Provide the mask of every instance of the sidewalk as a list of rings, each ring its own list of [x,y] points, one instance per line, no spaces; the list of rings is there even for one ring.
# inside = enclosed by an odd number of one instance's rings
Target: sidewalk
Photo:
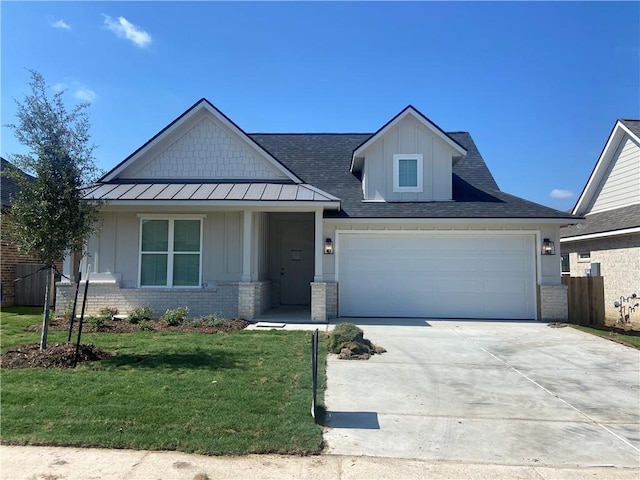
[[[212,457],[174,452],[162,452],[54,447],[12,446],[1,445],[0,450],[0,477],[4,480],[87,480],[91,479],[116,480],[157,480],[282,479],[370,480],[387,479],[443,479],[540,480],[575,480],[587,478],[594,480],[637,480],[640,476],[638,469],[624,469],[608,467],[578,468],[552,468],[541,466],[513,466],[430,462],[400,459],[327,455],[302,457],[269,455],[253,455],[241,457]]]

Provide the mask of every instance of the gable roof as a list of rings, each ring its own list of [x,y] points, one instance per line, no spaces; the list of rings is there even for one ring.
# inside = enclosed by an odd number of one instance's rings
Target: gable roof
[[[604,212],[587,215],[584,223],[567,227],[561,228],[561,241],[565,241],[585,239],[630,233],[640,232],[640,204],[636,204]],[[575,238],[577,237],[587,237],[585,238]]]
[[[580,196],[577,201],[572,213],[576,215],[583,215],[588,213],[589,207],[593,204],[594,198],[603,179],[609,170],[610,164],[614,159],[616,151],[622,140],[627,135],[631,137],[636,142],[640,143],[640,120],[618,119],[615,124],[601,153]]]
[[[18,186],[12,178],[6,177],[3,173],[0,176],[0,188],[1,204],[2,208],[11,207],[12,203],[11,199],[19,190]],[[18,168],[0,156],[0,162],[1,164],[0,171],[4,172],[8,170],[18,170]],[[33,178],[32,176],[21,171],[22,175],[29,179]]]
[[[569,213],[563,212],[516,197],[500,191],[470,135],[465,132],[447,133],[468,152],[453,168],[453,201],[439,202],[363,202],[362,184],[358,176],[348,171],[353,151],[375,134],[267,134],[263,133],[249,134],[255,141],[261,144],[305,181],[341,199],[341,209],[337,211],[326,211],[324,217],[387,218],[440,218],[444,219],[459,218],[481,218],[485,219],[504,218],[559,219],[573,224],[576,218]]]
[[[206,99],[202,98],[148,141],[115,167],[100,178],[98,182],[108,182],[117,180],[118,175],[128,168],[141,158],[144,154],[167,138],[180,127],[184,125],[191,119],[201,112],[206,111],[236,134],[269,163],[291,180],[294,183],[301,183],[301,180],[292,172],[261,146],[251,139],[244,131]]]
[[[373,134],[354,149],[350,166],[352,172],[356,170],[356,159],[372,144],[405,118],[411,116],[416,119],[430,131],[436,134],[436,136],[443,140],[455,151],[461,156],[465,156],[467,152],[463,146],[434,123],[412,105],[409,105],[400,112]]]

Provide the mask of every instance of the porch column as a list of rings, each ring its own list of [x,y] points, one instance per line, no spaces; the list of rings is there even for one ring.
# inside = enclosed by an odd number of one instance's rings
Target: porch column
[[[244,210],[243,215],[243,246],[242,269],[242,276],[241,278],[242,282],[252,282],[251,273],[252,243],[253,233],[252,235],[253,219],[253,212],[250,210]]]
[[[314,262],[315,267],[314,274],[314,282],[323,282],[323,255],[324,251],[323,234],[323,209],[319,209],[315,211],[315,232],[314,253],[315,251]]]

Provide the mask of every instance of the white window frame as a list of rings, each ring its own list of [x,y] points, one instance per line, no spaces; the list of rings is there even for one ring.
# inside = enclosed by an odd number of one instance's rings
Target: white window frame
[[[393,154],[393,192],[423,192],[423,154]],[[399,186],[399,170],[400,160],[416,160],[417,168],[417,186]]]
[[[192,216],[172,215],[168,216],[162,215],[137,215],[140,219],[139,231],[138,258],[138,284],[140,288],[146,288],[150,289],[157,288],[196,289],[201,288],[202,284],[202,271],[203,227],[203,219],[205,215]],[[197,285],[183,286],[173,286],[174,249],[174,225],[176,220],[198,220],[200,225],[199,252],[199,276]],[[163,220],[168,221],[168,248],[167,252],[143,252],[146,254],[155,254],[153,253],[167,254],[167,283],[164,285],[142,285],[141,281],[142,267],[142,228],[144,220]],[[197,252],[178,252],[178,254],[183,253],[195,254]]]
[[[578,252],[577,254],[579,263],[589,263],[591,262],[591,258],[590,251],[587,252],[585,251],[581,252]]]

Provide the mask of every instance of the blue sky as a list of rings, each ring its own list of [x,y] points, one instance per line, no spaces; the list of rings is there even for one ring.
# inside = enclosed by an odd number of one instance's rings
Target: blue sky
[[[1,87],[2,155],[24,152],[4,125],[15,121],[15,101],[28,92],[29,68],[41,72],[52,89],[66,87],[69,104],[88,100],[97,166],[108,171],[203,96],[207,98],[247,132],[373,132],[410,103],[446,131],[469,131],[503,191],[563,210],[573,207],[600,153],[617,118],[640,118],[640,4],[636,2],[501,2],[497,3],[381,2],[259,2],[1,2]]]

